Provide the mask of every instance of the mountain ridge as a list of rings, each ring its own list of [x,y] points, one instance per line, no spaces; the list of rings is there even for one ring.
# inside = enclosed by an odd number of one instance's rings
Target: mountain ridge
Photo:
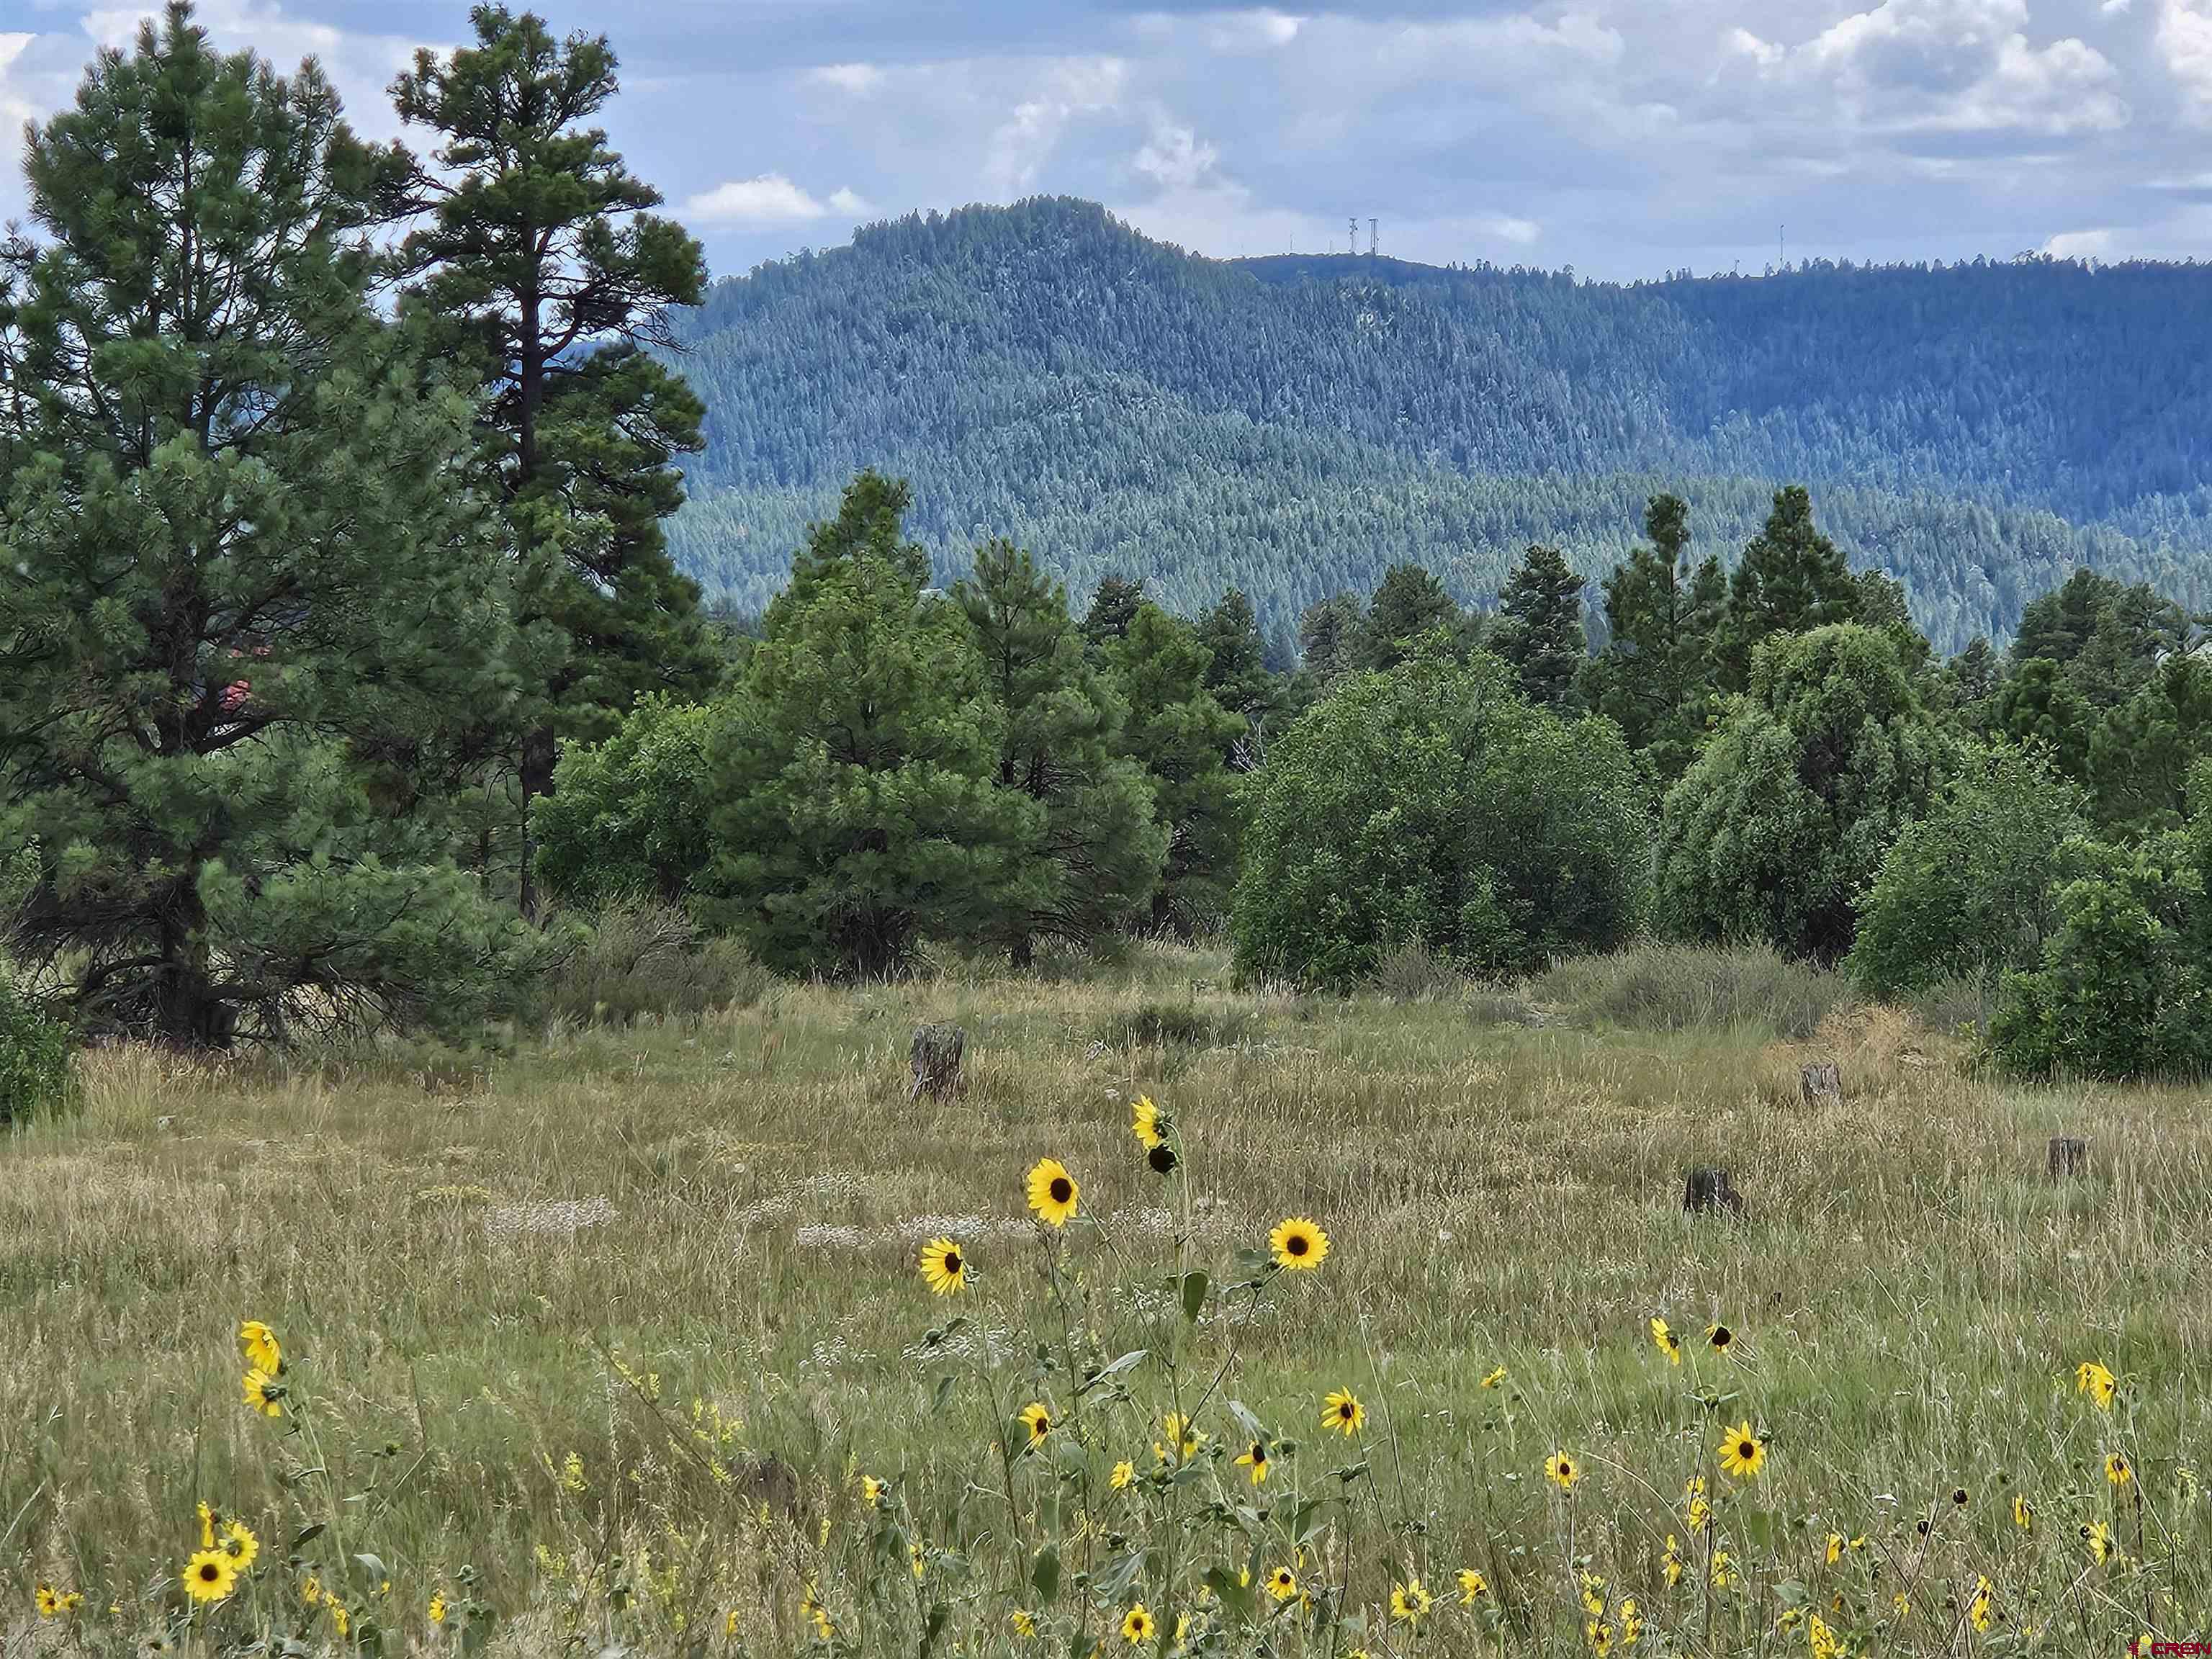
[[[1667,277],[1626,285],[1521,268],[1431,266],[1355,254],[1208,260],[1142,236],[1091,203],[1040,198],[867,226],[846,246],[758,266],[674,320],[684,370],[708,404],[707,451],[687,467],[694,499],[671,528],[678,558],[724,602],[755,608],[778,586],[801,532],[863,465],[912,478],[915,532],[949,579],[984,534],[1021,539],[1082,592],[1106,574],[1145,574],[1166,602],[1190,611],[1241,585],[1279,636],[1304,605],[1341,586],[1364,591],[1400,557],[1429,564],[1465,602],[1486,602],[1528,541],[1556,540],[1593,577],[1626,552],[1652,489],[1685,494],[1701,550],[1735,551],[1782,481],[1802,481],[1854,563],[1891,568],[1939,645],[2008,633],[2024,600],[2082,563],[2155,584],[2194,607],[2212,586],[2212,267],[2036,261],[1920,266],[1805,265],[1773,276]]]

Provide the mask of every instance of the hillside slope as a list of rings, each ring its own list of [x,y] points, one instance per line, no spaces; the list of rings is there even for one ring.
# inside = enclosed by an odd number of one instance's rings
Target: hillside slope
[[[757,607],[779,586],[802,530],[866,465],[908,476],[916,487],[915,530],[951,576],[983,534],[1013,535],[1064,572],[1079,594],[1109,571],[1146,574],[1167,601],[1188,611],[1243,586],[1273,631],[1330,591],[1369,588],[1389,562],[1412,557],[1435,568],[1464,600],[1486,600],[1528,540],[1555,540],[1594,574],[1625,550],[1653,489],[1686,493],[1701,541],[1726,553],[1742,542],[1778,480],[1811,483],[1823,520],[1860,562],[1891,568],[1940,644],[2008,633],[2024,601],[2081,562],[2152,580],[2193,605],[2212,591],[2212,274],[2191,265],[2089,268],[2061,261],[1925,268],[1816,267],[1775,276],[1600,285],[1553,273],[1432,267],[1343,256],[1207,261],[1141,237],[1088,203],[1042,199],[872,226],[847,247],[793,258],[722,284],[677,324],[685,372],[708,404],[708,451],[690,467],[693,500],[673,529],[678,556],[720,599]]]

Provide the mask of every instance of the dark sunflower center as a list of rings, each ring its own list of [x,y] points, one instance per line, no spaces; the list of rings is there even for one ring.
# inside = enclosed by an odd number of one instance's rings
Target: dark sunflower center
[[[1267,1455],[1264,1447],[1255,1443],[1251,1450],[1252,1462],[1256,1465],[1266,1463]]]
[[[1309,1240],[1303,1234],[1294,1234],[1286,1238],[1285,1248],[1288,1253],[1293,1255],[1301,1256],[1307,1253],[1309,1247]]]
[[[1069,1201],[1073,1195],[1072,1182],[1065,1176],[1053,1178],[1048,1189],[1050,1197],[1054,1203],[1064,1204]]]
[[[962,1270],[962,1260],[957,1251],[947,1251],[943,1259],[943,1269],[949,1275],[957,1275]]]
[[[211,1583],[219,1580],[221,1574],[220,1567],[216,1563],[204,1563],[199,1570],[199,1577],[202,1582]]]
[[[1340,1403],[1338,1407],[1338,1414],[1340,1419],[1349,1419],[1352,1414],[1352,1405],[1348,1401]]]
[[[1745,1459],[1750,1458],[1757,1449],[1755,1444],[1749,1441],[1739,1442],[1738,1453],[1739,1456]]]

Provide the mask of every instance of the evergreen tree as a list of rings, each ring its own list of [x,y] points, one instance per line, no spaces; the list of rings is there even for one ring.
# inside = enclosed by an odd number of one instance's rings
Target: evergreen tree
[[[1129,626],[1144,599],[1143,582],[1110,574],[1099,582],[1082,625],[1086,644],[1099,651],[1126,636]]]
[[[1267,665],[1267,644],[1261,637],[1251,602],[1242,591],[1231,588],[1197,624],[1198,637],[1210,655],[1204,684],[1219,704],[1244,720],[1246,730],[1228,757],[1233,770],[1248,772],[1264,763],[1267,744],[1287,704],[1285,687]]]
[[[1970,711],[1979,708],[1996,690],[2002,669],[2002,662],[1986,638],[1978,634],[1957,656],[1948,661],[1942,673],[1942,688],[1944,697],[1952,708]]]
[[[1803,487],[1791,484],[1775,493],[1771,511],[1760,533],[1749,543],[1729,580],[1728,598],[1715,648],[1719,682],[1724,690],[1741,690],[1748,682],[1753,652],[1759,642],[1775,634],[1800,632],[1855,619],[1860,593],[1841,551],[1814,526],[1809,494]]]
[[[902,523],[913,503],[909,483],[867,469],[858,474],[845,489],[835,517],[809,526],[806,542],[793,560],[790,581],[770,607],[763,628],[771,625],[776,604],[792,607],[805,603],[820,574],[863,554],[884,561],[918,592],[929,586],[933,569],[927,550],[906,538]]]
[[[1439,639],[1461,657],[1473,643],[1470,623],[1431,572],[1419,565],[1402,562],[1389,568],[1376,588],[1350,653],[1352,667],[1380,671],[1397,665],[1432,641]]]
[[[2176,655],[2160,664],[2134,697],[2105,715],[2089,740],[2088,764],[2100,821],[2113,830],[2132,834],[2179,827],[2188,811],[2191,775],[2198,761],[2212,752],[2212,664],[2193,655]]]
[[[2003,679],[1985,707],[1989,732],[2018,744],[2042,747],[2059,773],[2077,782],[2087,782],[2090,775],[2090,747],[2096,724],[2096,712],[2058,661],[2036,657],[2018,664]]]
[[[1495,631],[1493,649],[1516,669],[1523,693],[1535,705],[1566,713],[1583,706],[1577,679],[1588,652],[1582,617],[1582,581],[1556,548],[1539,544],[1530,545],[1523,560],[1510,572],[1499,599],[1500,623]]]
[[[69,110],[30,133],[25,162],[33,216],[50,240],[10,235],[0,258],[0,848],[32,849],[15,919],[21,939],[70,975],[82,1016],[187,1045],[227,1045],[241,1029],[277,1037],[299,1018],[465,1018],[486,1007],[528,955],[527,934],[445,858],[440,818],[412,760],[440,750],[460,714],[506,703],[507,589],[490,523],[466,485],[471,406],[463,390],[438,386],[372,301],[375,232],[398,198],[404,157],[356,141],[313,63],[286,80],[251,54],[218,55],[179,3],[126,53],[100,52]]]
[[[1234,877],[1239,823],[1235,781],[1224,758],[1243,728],[1243,719],[1224,708],[1205,688],[1209,654],[1188,624],[1148,601],[1139,606],[1125,636],[1114,648],[1112,660],[1128,710],[1121,750],[1146,768],[1156,792],[1156,817],[1168,839],[1164,878],[1153,904],[1153,922],[1187,933],[1226,914],[1230,885]]]
[[[1605,653],[1588,665],[1588,701],[1620,726],[1632,748],[1643,754],[1662,789],[1687,767],[1703,738],[1714,696],[1710,654],[1725,596],[1725,580],[1716,557],[1692,567],[1686,507],[1680,497],[1664,494],[1650,498],[1644,516],[1648,544],[1637,548],[1601,581],[1608,637]]]
[[[476,43],[441,62],[426,49],[392,88],[400,118],[440,134],[437,167],[416,179],[430,220],[407,237],[403,253],[421,310],[452,330],[453,344],[489,386],[481,422],[485,458],[501,493],[519,568],[521,623],[541,637],[543,699],[522,735],[518,757],[526,843],[531,801],[550,787],[558,738],[601,736],[644,690],[701,696],[714,684],[719,666],[698,622],[698,588],[669,561],[660,524],[684,498],[674,455],[700,448],[702,407],[684,382],[644,348],[666,343],[665,311],[701,300],[706,272],[699,246],[677,224],[652,214],[661,196],[629,172],[592,121],[617,92],[617,59],[604,36],[556,40],[540,18],[484,3],[471,13]],[[524,908],[532,908],[526,855]]]
[[[1310,605],[1299,618],[1298,643],[1302,670],[1318,686],[1325,687],[1330,680],[1353,666],[1358,639],[1365,620],[1364,608],[1355,596],[1340,592]]]
[[[1048,900],[1034,854],[1046,813],[1038,800],[1000,786],[1005,720],[986,686],[984,669],[967,616],[951,600],[921,592],[904,562],[866,544],[839,556],[813,556],[807,579],[772,607],[741,687],[714,730],[709,754],[717,859],[702,910],[709,920],[741,934],[769,965],[791,971],[886,975],[904,966],[927,938],[967,944],[1002,941],[1015,935],[1017,916],[1039,910]],[[800,560],[824,553],[838,534],[835,525],[817,526],[815,545]]]
[[[1027,550],[995,540],[977,550],[973,575],[952,590],[973,630],[987,688],[1003,718],[997,784],[1038,803],[1035,840],[1025,851],[1036,867],[1025,886],[1036,896],[1026,908],[1010,910],[1008,942],[1016,966],[1029,965],[1036,937],[1042,933],[1084,945],[1144,910],[1158,885],[1166,850],[1166,834],[1154,820],[1154,792],[1141,764],[1116,753],[1125,715],[1120,698],[1103,675],[1086,659],[1082,635],[1068,611],[1065,587],[1037,568]]]

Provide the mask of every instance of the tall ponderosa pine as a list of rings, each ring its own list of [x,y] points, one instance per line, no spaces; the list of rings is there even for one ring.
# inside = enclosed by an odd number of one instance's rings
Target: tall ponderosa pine
[[[994,540],[977,550],[973,574],[952,590],[972,626],[988,690],[1004,717],[997,782],[1039,804],[1036,841],[1025,850],[1032,869],[1033,902],[1010,913],[1007,942],[1016,965],[1027,965],[1040,933],[1084,945],[1145,910],[1158,883],[1166,849],[1166,834],[1154,820],[1155,794],[1142,765],[1117,753],[1126,711],[1108,677],[1086,659],[1082,634],[1068,611],[1065,587],[1037,568],[1028,550]]]
[[[1204,682],[1218,703],[1245,721],[1246,735],[1233,745],[1229,760],[1234,770],[1249,771],[1264,763],[1267,745],[1286,707],[1285,685],[1267,666],[1267,643],[1261,634],[1253,605],[1244,592],[1232,587],[1196,625],[1199,640],[1209,655]]]
[[[1494,632],[1494,649],[1515,667],[1524,695],[1534,704],[1563,712],[1578,708],[1583,702],[1576,681],[1586,658],[1587,643],[1582,617],[1583,581],[1556,548],[1535,544],[1510,571],[1500,593],[1500,624]]]
[[[191,1046],[225,1045],[241,1030],[273,1036],[301,1013],[467,1017],[487,982],[511,969],[516,936],[440,852],[434,812],[395,823],[367,776],[405,798],[409,758],[435,751],[460,713],[507,702],[505,576],[489,513],[470,491],[471,404],[465,391],[435,386],[372,302],[373,233],[398,200],[405,158],[355,140],[312,64],[288,81],[249,54],[218,55],[179,3],[127,53],[101,52],[70,108],[31,134],[25,159],[33,218],[45,237],[10,236],[0,258],[0,847],[33,848],[33,876],[15,918],[21,937],[69,978],[83,1016]]]
[[[1663,493],[1649,499],[1644,520],[1648,544],[1638,547],[1601,582],[1608,633],[1606,652],[1591,664],[1586,676],[1591,705],[1620,724],[1632,748],[1643,754],[1662,788],[1686,769],[1702,740],[1714,693],[1711,650],[1727,589],[1717,559],[1711,556],[1692,567],[1686,504],[1679,497]]]
[[[1778,634],[1796,633],[1856,619],[1860,592],[1840,550],[1814,527],[1808,491],[1792,484],[1776,492],[1770,515],[1730,575],[1728,598],[1714,653],[1722,688],[1739,691],[1748,684],[1754,651],[1760,641]]]
[[[1389,567],[1376,589],[1351,654],[1352,667],[1381,670],[1391,668],[1441,639],[1454,653],[1462,655],[1478,631],[1431,572],[1416,564],[1403,562]]]
[[[1086,643],[1097,652],[1126,636],[1129,625],[1144,599],[1142,580],[1133,580],[1113,574],[1100,580],[1081,626]]]
[[[431,209],[429,222],[408,236],[403,253],[423,312],[446,324],[491,389],[482,419],[486,455],[500,483],[520,567],[520,619],[548,653],[541,706],[520,738],[519,760],[526,842],[529,801],[550,787],[558,738],[604,736],[641,691],[699,694],[713,684],[718,666],[697,620],[698,589],[672,566],[660,526],[684,499],[673,455],[700,448],[702,407],[684,382],[644,349],[665,341],[665,308],[700,300],[706,274],[700,246],[679,225],[652,214],[661,195],[630,173],[592,121],[617,91],[617,59],[604,36],[556,39],[538,17],[482,4],[471,14],[477,42],[442,62],[426,50],[392,88],[401,118],[441,134],[444,143],[416,185]]]
[[[1166,865],[1153,908],[1154,924],[1186,933],[1225,915],[1235,868],[1240,822],[1234,777],[1224,763],[1231,746],[1245,729],[1241,717],[1224,709],[1205,686],[1209,654],[1188,623],[1147,601],[1139,607],[1123,639],[1112,648],[1112,664],[1128,709],[1121,751],[1146,767],[1155,788],[1157,820],[1168,837]]]

